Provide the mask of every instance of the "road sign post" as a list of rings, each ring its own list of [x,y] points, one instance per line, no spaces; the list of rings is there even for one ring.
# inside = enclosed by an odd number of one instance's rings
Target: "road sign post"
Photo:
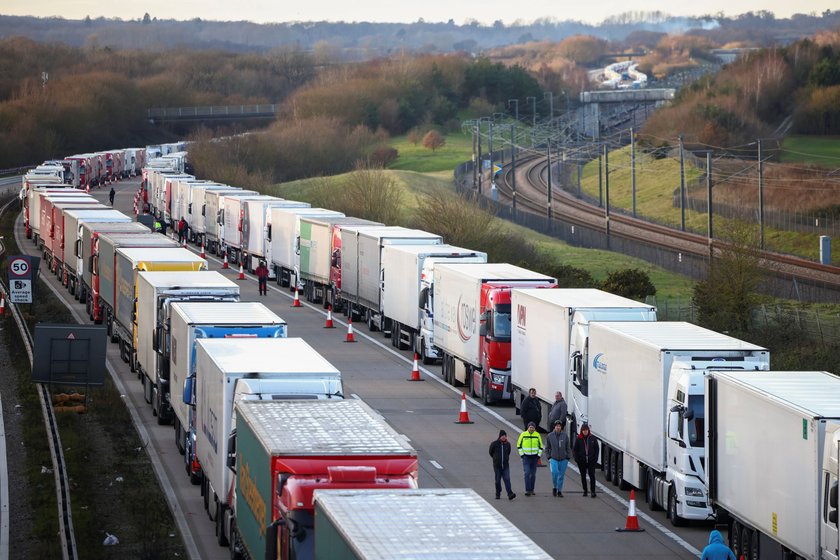
[[[9,279],[9,297],[11,302],[18,304],[24,303],[31,304],[33,301],[33,290],[35,281],[37,277],[36,273],[40,259],[36,257],[24,255],[9,256],[8,281]]]

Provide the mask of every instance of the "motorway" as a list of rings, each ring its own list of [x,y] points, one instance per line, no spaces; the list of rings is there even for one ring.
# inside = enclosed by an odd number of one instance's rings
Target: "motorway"
[[[291,307],[292,294],[269,283],[269,296],[259,297],[254,276],[240,282],[242,301],[261,301],[287,321],[289,336],[302,337],[342,372],[345,396],[361,398],[380,412],[397,431],[406,435],[418,452],[420,463],[420,487],[469,487],[475,490],[553,557],[564,559],[696,558],[708,539],[709,523],[673,529],[662,512],[651,512],[641,499],[637,504],[644,533],[619,533],[614,530],[625,525],[629,495],[606,483],[599,472],[600,490],[598,499],[583,498],[578,473],[569,465],[563,498],[552,498],[549,468],[538,469],[535,497],[524,497],[521,462],[511,456],[511,476],[516,500],[494,500],[493,471],[487,447],[502,428],[515,440],[522,425],[512,406],[486,407],[468,398],[468,409],[473,425],[457,425],[461,390],[442,383],[439,366],[420,368],[425,381],[410,383],[411,357],[407,351],[397,351],[379,334],[368,333],[362,325],[354,325],[357,344],[344,343],[347,324],[335,318],[338,329],[324,329],[325,314],[319,306]],[[190,484],[184,471],[183,459],[175,447],[172,426],[159,426],[143,396],[137,376],[122,362],[116,345],[109,345],[108,367],[128,405],[168,499],[191,558],[207,560],[229,558],[229,551],[215,544],[214,525],[205,514],[198,487]],[[81,321],[88,322],[83,305],[75,301],[50,273],[43,271],[41,278],[49,284]],[[116,208],[130,215],[139,179],[117,183]],[[23,236],[22,219],[18,219],[15,232],[19,248],[35,255],[34,245]],[[210,268],[236,280],[238,269],[222,270],[220,260],[207,254]],[[105,202],[108,188],[91,190],[91,194]]]

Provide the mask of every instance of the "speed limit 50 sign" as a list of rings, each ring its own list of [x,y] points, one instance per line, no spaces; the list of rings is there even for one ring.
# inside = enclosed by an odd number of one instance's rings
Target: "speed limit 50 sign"
[[[36,278],[35,273],[39,263],[39,258],[23,255],[9,256],[9,267],[8,272],[10,299],[13,303],[32,303],[34,282]]]
[[[25,256],[10,257],[9,264],[9,274],[13,277],[24,278],[29,277],[31,269],[29,258]]]

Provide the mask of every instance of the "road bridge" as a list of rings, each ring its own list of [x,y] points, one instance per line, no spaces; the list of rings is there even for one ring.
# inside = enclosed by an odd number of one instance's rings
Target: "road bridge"
[[[275,104],[265,105],[244,105],[210,106],[177,107],[163,108],[147,108],[147,119],[153,124],[196,121],[213,121],[259,119],[272,119],[276,117],[279,106]]]
[[[674,99],[676,90],[672,88],[641,88],[639,89],[625,89],[594,91],[585,91],[580,93],[580,100],[583,105],[579,115],[581,120],[579,127],[588,136],[595,139],[600,138],[604,109],[601,105],[618,105],[628,107],[645,107],[652,106],[657,107]]]

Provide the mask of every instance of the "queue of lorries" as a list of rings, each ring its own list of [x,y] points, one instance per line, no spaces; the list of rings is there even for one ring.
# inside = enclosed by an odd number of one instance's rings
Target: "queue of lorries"
[[[185,174],[186,152],[173,149],[172,154],[146,161],[140,195],[148,212],[173,226],[183,219],[188,224],[187,239],[249,270],[264,260],[277,283],[385,334],[397,348],[414,350],[426,364],[440,360],[445,381],[461,385],[486,403],[512,400],[517,408],[530,388],[536,389],[545,420],[558,389],[569,399],[568,428],[573,435],[585,421],[601,443],[601,463],[607,480],[621,487],[639,489],[653,509],[665,508],[672,523],[712,520],[728,524],[730,545],[748,558],[838,558],[838,461],[840,457],[840,380],[827,372],[773,372],[768,350],[685,322],[657,322],[655,307],[593,289],[558,289],[556,279],[509,264],[488,262],[485,253],[448,245],[433,233],[370,222],[331,211],[206,181]],[[240,302],[238,285],[207,269],[206,260],[83,194],[54,183],[30,182],[27,188],[25,221],[50,266],[88,307],[92,321],[105,322],[124,359],[142,379],[146,398],[161,424],[173,421],[177,448],[185,455],[185,471],[200,488],[221,544],[230,544],[234,556],[256,558],[319,557],[367,557],[360,542],[377,545],[376,532],[348,543],[358,526],[346,517],[371,506],[382,524],[397,523],[376,500],[422,504],[431,492],[417,489],[417,453],[362,402],[342,399],[341,374],[302,340],[288,338],[285,321],[260,304]]]

